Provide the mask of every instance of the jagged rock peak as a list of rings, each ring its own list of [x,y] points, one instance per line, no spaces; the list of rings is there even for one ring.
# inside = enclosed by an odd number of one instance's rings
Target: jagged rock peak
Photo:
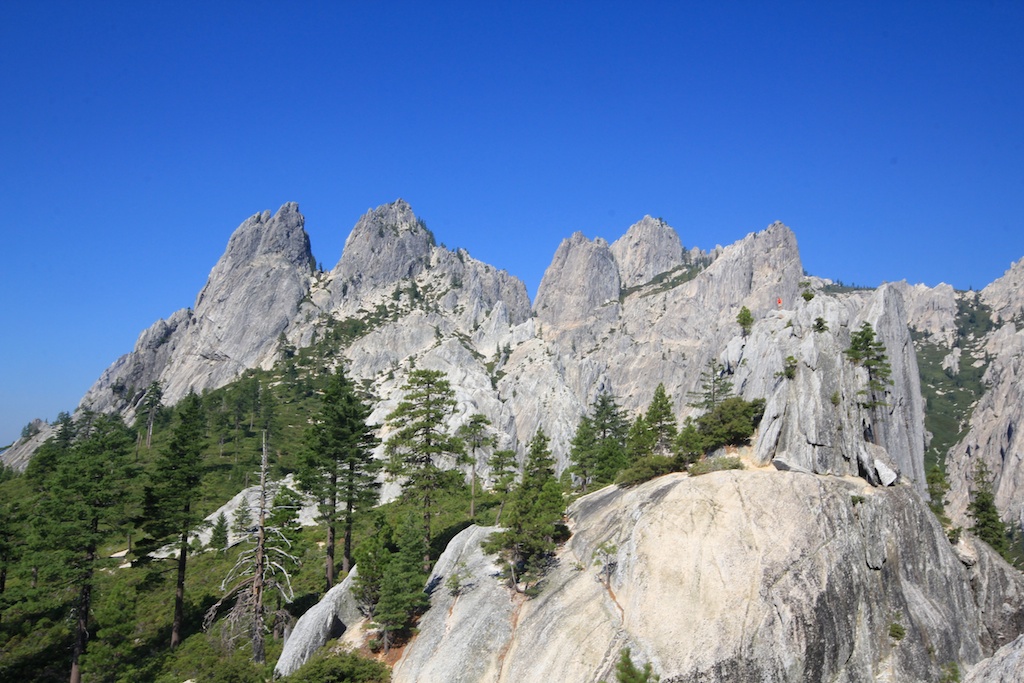
[[[591,241],[580,232],[576,232],[569,238],[562,241],[540,283],[534,307],[541,321],[561,326],[569,326],[601,314],[602,310],[614,308],[613,304],[617,304],[621,289],[618,266],[607,242],[601,237]]]
[[[1006,320],[1024,314],[1024,299],[1021,295],[1024,290],[1024,257],[1011,265],[1009,269],[999,278],[984,288],[981,293],[982,301],[993,309],[993,317],[997,320]]]
[[[623,236],[614,242],[610,248],[618,264],[622,286],[627,288],[646,283],[659,274],[673,269],[684,263],[684,250],[678,234],[662,220],[647,215],[638,222],[632,225]]]
[[[341,258],[334,272],[334,280],[345,285],[346,292],[349,285],[366,288],[392,283],[401,279],[413,277],[422,270],[429,261],[431,251],[435,244],[434,236],[422,221],[416,217],[408,203],[401,198],[394,202],[371,209],[359,219],[346,241]]]
[[[211,274],[211,279],[218,270],[241,265],[247,265],[258,257],[269,255],[280,257],[293,264],[305,268],[311,268],[314,263],[310,248],[309,238],[304,229],[304,219],[296,202],[288,202],[281,206],[277,213],[272,216],[269,211],[255,214],[241,224],[231,236],[224,254]]]

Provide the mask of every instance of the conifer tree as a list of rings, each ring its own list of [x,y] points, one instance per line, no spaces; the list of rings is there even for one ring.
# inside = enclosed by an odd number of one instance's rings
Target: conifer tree
[[[688,405],[699,408],[706,412],[711,412],[723,401],[732,396],[733,384],[726,375],[724,366],[715,359],[710,359],[706,367],[701,373],[700,378],[701,390],[697,392],[690,392],[689,396],[695,400]]]
[[[528,445],[528,453],[521,484],[512,493],[505,530],[492,535],[487,544],[489,552],[497,552],[508,562],[510,583],[515,586],[522,580],[533,582],[539,579],[548,555],[553,551],[555,539],[565,506],[560,485],[555,476],[554,460],[549,448],[550,440],[540,428]]]
[[[862,406],[870,410],[888,405],[885,400],[886,387],[892,383],[891,376],[891,366],[886,355],[884,343],[877,338],[874,330],[870,323],[864,322],[859,330],[852,333],[850,346],[845,352],[850,361],[865,368],[868,375],[867,389],[862,392],[866,395],[866,400],[862,402]]]
[[[47,571],[57,574],[55,578],[74,589],[74,636],[71,654],[71,683],[81,683],[81,659],[86,651],[97,564],[101,561],[98,552],[101,544],[112,531],[125,528],[128,522],[129,484],[135,474],[131,465],[133,435],[118,417],[98,414],[91,415],[87,425],[75,425],[75,437],[59,433],[52,452],[56,455],[44,469],[34,471],[45,478],[35,483],[41,492],[35,523],[41,550],[47,558],[38,564]]]
[[[634,462],[642,458],[652,455],[654,451],[654,440],[645,420],[644,414],[640,413],[636,417],[627,434],[627,443],[626,448],[628,457],[630,461]]]
[[[386,441],[385,449],[389,459],[387,469],[391,475],[405,477],[403,495],[417,502],[421,509],[424,546],[429,549],[432,538],[431,523],[435,510],[437,494],[448,485],[450,478],[446,476],[437,462],[447,457],[455,463],[464,452],[462,442],[447,431],[446,423],[455,406],[454,393],[444,373],[439,371],[421,369],[412,372],[403,388],[405,397],[385,420],[392,433]],[[423,558],[425,572],[429,569],[430,560],[429,551]]]
[[[742,306],[737,316],[737,322],[741,328],[742,335],[745,339],[750,334],[754,320],[751,311],[746,306]]]
[[[428,574],[422,567],[420,559],[428,549],[416,528],[415,519],[410,515],[409,519],[397,529],[397,551],[391,554],[386,564],[380,586],[380,593],[374,612],[374,622],[377,627],[384,653],[388,653],[397,636],[408,629],[415,614],[425,608],[430,602],[424,589]]]
[[[477,413],[470,416],[467,422],[458,428],[456,435],[463,443],[468,452],[471,468],[470,481],[471,479],[470,519],[475,518],[475,512],[477,452],[485,448],[492,447],[496,444],[496,437],[487,430],[491,424],[490,420],[483,414]]]
[[[620,407],[610,394],[605,393],[598,396],[592,405],[590,414],[582,418],[573,439],[570,457],[573,464],[570,470],[582,480],[582,490],[586,492],[590,483],[608,483],[614,480],[617,473],[628,465],[628,459],[626,447],[629,425]]]
[[[145,441],[147,449],[151,449],[152,435],[155,423],[162,405],[163,390],[160,381],[154,381],[149,385],[143,398],[139,417],[144,418],[145,434]]]
[[[211,532],[210,547],[219,550],[223,550],[227,548],[229,540],[229,523],[223,511],[218,515]]]
[[[366,423],[371,410],[356,394],[354,387],[341,367],[328,380],[319,414],[307,432],[308,449],[303,458],[298,477],[300,487],[317,499],[319,516],[327,531],[325,580],[328,591],[334,584],[336,532],[337,525],[341,524],[343,537],[342,570],[345,574],[351,569],[353,529],[356,513],[376,505],[379,493],[379,483],[375,480],[381,466],[371,453],[378,442],[371,426]]]
[[[157,543],[173,535],[178,539],[177,575],[172,626],[170,637],[170,648],[174,649],[180,643],[184,616],[184,591],[190,534],[202,518],[192,508],[204,471],[202,452],[205,439],[206,420],[200,397],[193,392],[180,402],[178,409],[178,422],[174,427],[170,444],[157,460],[155,470],[145,494],[146,529]]]
[[[973,476],[973,484],[970,501],[967,512],[974,522],[970,530],[1004,557],[1008,555],[1009,548],[1006,525],[999,516],[999,511],[995,504],[995,496],[992,485],[992,475],[986,463],[979,458],[976,463]]]
[[[517,474],[516,451],[509,449],[499,449],[494,452],[488,462],[490,468],[494,491],[500,495],[500,502],[495,521],[495,525],[500,525],[501,516],[507,501],[508,497],[514,486]]]
[[[655,390],[652,400],[645,415],[644,424],[651,434],[652,448],[653,453],[659,455],[668,455],[672,452],[673,444],[676,438],[678,430],[677,423],[671,398],[668,397],[663,383],[659,383]]]
[[[646,663],[643,669],[637,668],[632,660],[629,647],[621,649],[620,658],[616,666],[616,679],[617,683],[657,683],[661,677],[653,673],[650,662]]]

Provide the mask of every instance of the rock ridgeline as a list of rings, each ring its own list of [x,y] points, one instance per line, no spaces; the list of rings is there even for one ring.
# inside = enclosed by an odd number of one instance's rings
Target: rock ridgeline
[[[379,400],[371,419],[379,423],[397,404],[406,377],[414,366],[447,371],[457,394],[453,428],[478,411],[487,415],[499,432],[500,446],[517,448],[542,427],[551,438],[559,469],[567,465],[568,445],[580,417],[601,392],[612,392],[630,414],[645,408],[657,383],[664,383],[681,419],[694,410],[685,403],[700,389],[701,375],[712,360],[722,363],[744,398],[766,397],[769,406],[757,461],[815,473],[860,474],[874,483],[892,483],[898,474],[923,487],[921,401],[901,290],[886,287],[871,295],[831,296],[820,290],[810,302],[800,296],[805,283],[795,236],[780,222],[711,253],[684,248],[679,235],[662,221],[646,216],[612,244],[577,233],[562,242],[543,278],[533,307],[521,280],[470,257],[465,251],[444,249],[403,200],[368,211],[353,228],[337,266],[328,273],[316,272],[301,214],[294,203],[251,217],[235,231],[192,310],[181,310],[142,333],[134,350],[110,366],[81,402],[95,409],[121,411],[130,419],[148,384],[160,380],[170,404],[190,391],[222,386],[248,367],[269,367],[279,356],[282,342],[299,347],[311,344],[329,321],[359,321],[365,331],[342,350],[349,374],[367,384]],[[864,373],[842,359],[850,334],[863,320],[874,324],[894,367],[890,414],[866,415],[856,407]],[[744,338],[735,317],[743,305],[752,310],[755,320],[750,336]],[[799,362],[794,380],[783,379],[781,370],[790,356]],[[818,318],[824,319],[828,331],[812,331]],[[486,461],[477,470],[486,478]]]

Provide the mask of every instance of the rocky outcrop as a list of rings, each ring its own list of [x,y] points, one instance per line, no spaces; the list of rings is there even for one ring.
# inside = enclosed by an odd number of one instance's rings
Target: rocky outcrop
[[[275,677],[287,676],[293,673],[309,660],[312,656],[330,640],[342,636],[349,627],[364,619],[352,594],[352,590],[357,574],[355,566],[345,579],[329,590],[319,602],[303,614],[294,627],[284,644],[282,652],[274,668]]]
[[[118,410],[129,416],[151,382],[162,382],[165,403],[172,404],[190,392],[222,386],[246,369],[256,366],[275,356],[279,337],[285,331],[306,295],[314,263],[298,204],[288,203],[272,216],[269,211],[254,215],[240,225],[231,236],[225,252],[212,271],[192,310],[178,311],[165,321],[158,321],[141,335],[133,352],[119,359],[106,371],[83,398],[82,405],[103,411]]]
[[[963,683],[1017,683],[1024,680],[1024,636],[1020,636],[1015,640],[999,649],[993,656],[981,662],[969,671]]]
[[[1020,296],[1024,288],[1024,257],[1011,265],[1004,275],[994,281],[983,289],[981,293],[981,298],[984,303],[991,308],[996,321],[1007,321],[1024,316],[1024,297]]]
[[[434,236],[414,214],[408,203],[401,199],[368,211],[357,223],[346,240],[341,258],[333,272],[331,290],[335,305],[350,296],[356,297],[359,292],[372,290],[382,285],[389,285],[404,279],[412,279],[428,266],[432,247],[435,243]]]
[[[580,232],[576,232],[569,238],[562,241],[540,283],[534,307],[538,318],[541,322],[559,330],[574,327],[590,319],[611,320],[617,316],[621,284],[617,264],[606,241],[600,238],[590,241]]]
[[[928,509],[911,487],[873,489],[856,479],[760,471],[717,473],[696,478],[672,474],[627,491],[610,487],[580,499],[569,510],[573,536],[561,552],[539,596],[529,601],[495,588],[494,567],[463,542],[456,553],[467,561],[472,590],[456,598],[436,591],[419,633],[395,669],[394,680],[521,681],[525,680],[592,681],[611,677],[621,647],[630,647],[635,661],[650,662],[663,681],[810,680],[873,681],[934,681],[952,661],[964,668],[989,654],[990,617],[978,608],[971,578]],[[1002,592],[996,597],[1019,611],[1021,580],[1017,574],[1010,589],[996,581],[987,584]],[[438,582],[453,564],[453,557],[438,563]]]
[[[1017,331],[1012,321],[999,327],[988,336],[984,348],[990,361],[983,380],[987,388],[970,417],[969,430],[964,439],[951,450],[947,457],[947,467],[951,488],[948,498],[950,511],[957,522],[966,525],[971,524],[965,513],[974,484],[974,474],[978,463],[983,461],[990,472],[997,505],[1005,518],[1020,527],[1024,527],[1024,438],[1020,432],[1024,422],[1024,330]]]
[[[628,288],[648,283],[658,275],[677,268],[684,264],[686,255],[678,234],[662,220],[646,216],[638,222],[632,225],[621,238],[612,243],[610,250],[617,264],[622,288]]]

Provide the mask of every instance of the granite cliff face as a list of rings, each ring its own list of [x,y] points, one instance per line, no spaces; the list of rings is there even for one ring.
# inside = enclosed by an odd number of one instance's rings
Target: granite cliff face
[[[568,511],[572,535],[537,598],[525,600],[497,583],[493,561],[478,550],[485,530],[471,529],[455,540],[435,566],[433,583],[440,585],[460,563],[470,575],[468,588],[457,596],[440,589],[433,592],[431,607],[419,624],[420,632],[393,670],[395,683],[430,680],[491,681],[557,680],[564,682],[605,680],[612,675],[621,647],[630,647],[636,660],[650,662],[663,681],[935,681],[952,661],[963,667],[977,662],[1014,637],[1003,632],[1006,618],[1019,622],[1024,613],[1021,575],[1009,569],[1012,584],[999,583],[1005,564],[982,549],[986,563],[965,566],[916,492],[908,487],[872,488],[859,479],[784,473],[769,469],[691,477],[672,474],[626,491],[612,486],[579,499]],[[987,587],[993,594],[981,601],[974,585]],[[903,637],[891,636],[893,623],[903,628]],[[1003,608],[993,615],[986,607],[998,601]],[[609,558],[596,551],[614,546]]]

